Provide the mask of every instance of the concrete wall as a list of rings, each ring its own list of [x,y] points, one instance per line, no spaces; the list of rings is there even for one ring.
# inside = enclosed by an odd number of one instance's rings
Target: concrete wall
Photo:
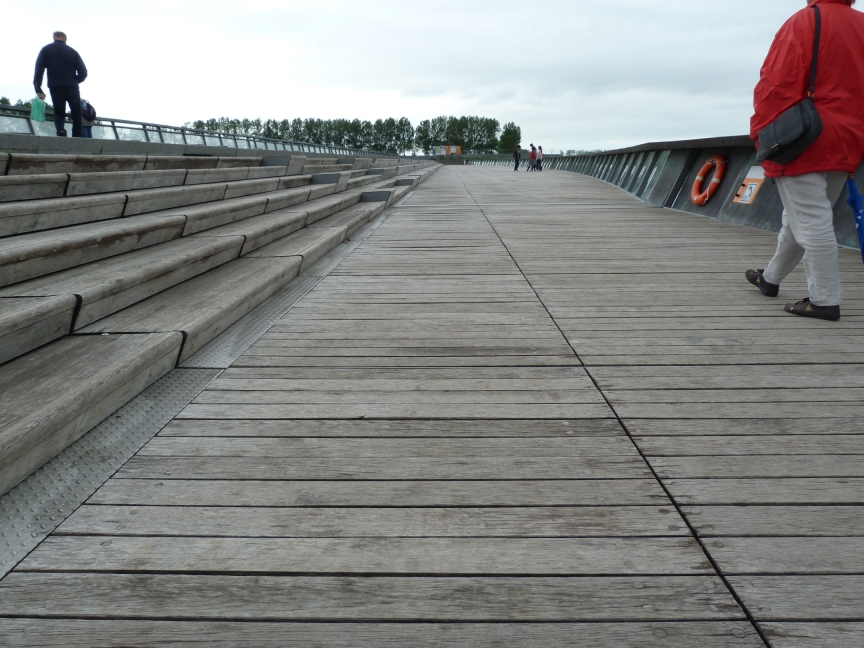
[[[655,207],[665,207],[771,231],[780,231],[782,206],[776,183],[766,178],[751,204],[734,203],[734,200],[751,168],[757,166],[753,144],[747,136],[651,143],[625,149],[581,156],[558,156],[544,158],[544,168],[585,174],[615,184]],[[729,161],[723,181],[718,191],[705,206],[696,206],[690,196],[695,178],[704,163],[716,154],[723,154]],[[858,248],[858,241],[852,212],[846,203],[847,195],[845,189],[834,207],[835,229],[839,244]],[[468,161],[468,164],[512,165],[512,159],[488,161]],[[864,184],[864,164],[855,175],[860,187]]]

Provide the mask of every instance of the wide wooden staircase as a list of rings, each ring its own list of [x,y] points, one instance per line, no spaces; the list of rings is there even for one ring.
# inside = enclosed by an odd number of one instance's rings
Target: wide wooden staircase
[[[282,291],[300,272],[344,242],[439,167],[431,162],[406,159],[330,158],[290,155],[259,157],[34,154],[0,152],[0,494],[5,493],[79,437],[275,293]]]

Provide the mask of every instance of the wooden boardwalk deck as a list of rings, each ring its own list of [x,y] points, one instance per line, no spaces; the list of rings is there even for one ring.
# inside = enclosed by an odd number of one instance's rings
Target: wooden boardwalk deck
[[[802,648],[864,645],[864,404],[864,275],[856,253],[841,253],[847,298],[841,323],[810,321],[783,314],[782,304],[807,294],[800,273],[783,286],[780,300],[766,299],[742,280],[745,268],[762,266],[774,250],[774,234],[647,206],[602,181],[567,173],[515,174],[502,168],[445,167],[428,181],[369,238],[0,583],[0,644],[11,646],[466,646],[755,647]]]

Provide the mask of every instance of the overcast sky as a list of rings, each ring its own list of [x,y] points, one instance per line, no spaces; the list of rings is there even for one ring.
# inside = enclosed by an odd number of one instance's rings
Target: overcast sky
[[[35,57],[56,28],[67,32],[70,45],[80,52],[91,74],[81,90],[102,115],[177,125],[199,118],[224,116],[256,118],[351,118],[408,117],[413,123],[439,115],[475,114],[515,122],[522,127],[523,141],[543,145],[545,150],[611,148],[649,141],[747,133],[752,104],[752,89],[775,31],[805,0],[663,0],[516,0],[440,0],[421,2],[398,0],[179,0],[60,2],[56,0],[3,0],[0,10],[0,96],[31,98]]]

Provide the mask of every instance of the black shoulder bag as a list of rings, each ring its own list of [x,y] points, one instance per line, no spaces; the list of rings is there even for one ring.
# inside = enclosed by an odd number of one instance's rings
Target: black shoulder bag
[[[814,5],[816,25],[809,92],[807,98],[784,112],[775,121],[758,132],[759,147],[757,155],[757,162],[768,160],[781,165],[788,164],[804,153],[822,133],[823,125],[814,103],[815,86],[817,73],[818,54],[821,35],[821,15],[819,7]]]

